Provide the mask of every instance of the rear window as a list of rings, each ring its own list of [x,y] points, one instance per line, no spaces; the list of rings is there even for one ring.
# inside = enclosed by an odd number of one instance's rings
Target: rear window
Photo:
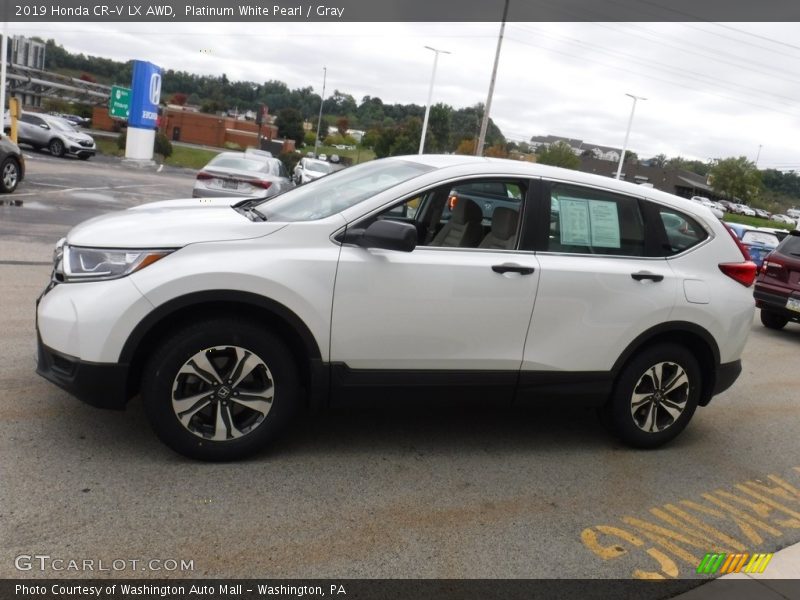
[[[771,233],[751,230],[743,232],[742,239],[743,243],[758,244],[762,244],[766,246],[773,247],[778,245],[779,241],[776,235]]]
[[[800,235],[795,234],[791,234],[786,237],[783,240],[776,249],[777,253],[794,257],[800,257]]]

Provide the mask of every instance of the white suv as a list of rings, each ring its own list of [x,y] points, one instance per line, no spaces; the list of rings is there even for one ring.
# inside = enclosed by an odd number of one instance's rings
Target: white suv
[[[37,303],[38,373],[92,405],[120,409],[138,393],[158,437],[179,453],[210,460],[238,458],[261,448],[300,406],[323,405],[366,391],[379,401],[389,392],[486,394],[496,402],[554,399],[594,403],[617,436],[636,447],[658,447],[684,429],[696,408],[730,386],[741,372],[740,356],[753,321],[754,303],[750,288],[756,271],[732,236],[707,208],[659,191],[598,176],[520,162],[470,157],[426,155],[379,160],[353,167],[267,200],[193,199],[158,202],[99,217],[74,228],[56,248],[54,276]]]

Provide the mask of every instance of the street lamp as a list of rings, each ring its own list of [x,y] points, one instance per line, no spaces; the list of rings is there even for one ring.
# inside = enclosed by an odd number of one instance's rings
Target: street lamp
[[[757,169],[758,162],[760,157],[762,146],[763,145],[759,144],[758,151],[754,164]]]
[[[439,50],[429,46],[425,46],[425,48],[430,50],[435,53],[431,78],[429,88],[428,98],[425,112],[419,149],[419,154],[423,153],[429,117],[433,89],[439,54],[451,54],[449,51]]]
[[[314,150],[314,159],[318,156],[317,152],[319,144],[319,138],[322,114],[324,101],[326,81],[327,68],[323,67],[324,74],[323,79],[323,84],[320,107],[315,141]]]
[[[624,94],[632,98],[633,102],[623,146],[616,175],[616,179],[619,180],[621,175],[624,160],[627,147],[633,119],[637,100],[647,100],[646,98],[637,96],[627,93]]]

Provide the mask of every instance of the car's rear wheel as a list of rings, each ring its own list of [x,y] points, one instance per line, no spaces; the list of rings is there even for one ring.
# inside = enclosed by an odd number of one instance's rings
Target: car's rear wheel
[[[62,157],[65,153],[65,148],[63,142],[59,139],[55,139],[51,140],[48,146],[51,154],[57,157]]]
[[[764,326],[771,329],[779,330],[785,327],[789,320],[789,319],[770,311],[761,308],[760,315],[761,321]]]
[[[617,380],[610,400],[604,408],[604,419],[614,434],[627,444],[639,448],[655,448],[673,439],[686,427],[698,404],[702,381],[701,371],[693,354],[685,348],[675,344],[665,343],[649,347],[638,354],[624,367]]]
[[[197,459],[213,461],[239,459],[258,451],[279,433],[299,404],[299,383],[297,366],[288,347],[279,337],[247,321],[231,319],[214,319],[181,329],[164,341],[145,366],[142,384],[142,397],[147,416],[158,437],[176,452]]]
[[[5,193],[12,193],[16,188],[20,179],[20,164],[12,157],[7,157],[0,167],[0,192]]]

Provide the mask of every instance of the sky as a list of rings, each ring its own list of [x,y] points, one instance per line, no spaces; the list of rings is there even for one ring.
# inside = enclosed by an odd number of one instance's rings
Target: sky
[[[743,155],[763,168],[800,169],[800,23],[694,23],[508,23],[505,29],[490,116],[510,140],[525,141],[534,135],[558,135],[621,148],[633,105],[629,94],[647,98],[637,102],[628,147],[644,159],[659,154],[703,160]],[[145,59],[165,68],[258,82],[281,80],[291,88],[310,86],[322,93],[323,67],[327,67],[326,97],[337,90],[353,95],[358,103],[364,95],[378,96],[386,103],[426,103],[435,55],[425,45],[451,52],[439,58],[432,99],[460,109],[486,100],[501,25],[497,23],[9,23],[8,34],[52,38],[70,51],[122,60]]]

